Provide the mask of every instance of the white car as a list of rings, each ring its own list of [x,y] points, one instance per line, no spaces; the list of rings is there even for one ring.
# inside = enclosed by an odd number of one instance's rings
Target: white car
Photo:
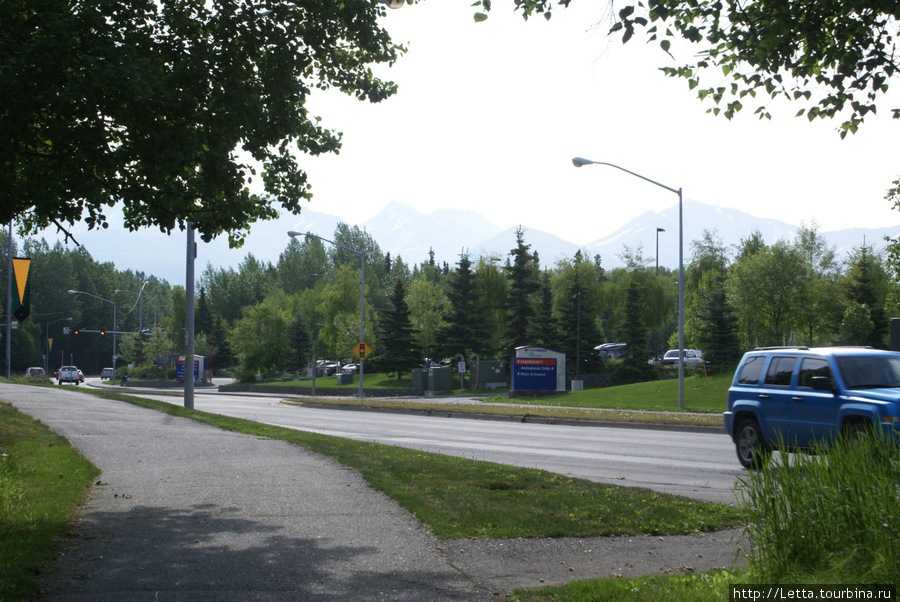
[[[695,366],[702,365],[704,361],[703,356],[701,351],[696,349],[684,349],[684,362],[685,366]],[[678,366],[679,351],[677,348],[666,352],[661,361],[662,366]]]

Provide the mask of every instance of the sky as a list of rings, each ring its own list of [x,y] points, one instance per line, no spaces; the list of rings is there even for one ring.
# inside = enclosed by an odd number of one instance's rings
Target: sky
[[[583,246],[609,233],[645,211],[663,211],[677,204],[677,195],[607,166],[574,167],[570,160],[576,156],[612,163],[683,192],[685,200],[738,209],[755,216],[819,226],[821,231],[900,224],[900,215],[884,197],[892,182],[900,176],[897,146],[900,121],[890,119],[889,109],[900,106],[896,91],[880,102],[881,114],[867,120],[858,133],[841,140],[837,121],[797,119],[798,104],[767,101],[774,118],[761,122],[750,107],[731,121],[706,112],[713,104],[698,100],[685,81],[665,77],[658,67],[679,63],[637,37],[626,45],[606,35],[611,22],[607,2],[574,1],[568,9],[555,10],[549,22],[540,16],[524,22],[509,0],[495,0],[488,21],[475,24],[470,0],[431,0],[389,11],[383,22],[395,41],[408,46],[408,53],[389,69],[379,69],[378,74],[399,84],[399,94],[376,105],[332,92],[314,95],[307,106],[326,126],[344,133],[340,155],[299,158],[309,175],[315,197],[308,207],[359,225],[396,200],[427,214],[444,207],[475,211],[502,228],[526,224]],[[689,60],[690,47],[675,56]]]

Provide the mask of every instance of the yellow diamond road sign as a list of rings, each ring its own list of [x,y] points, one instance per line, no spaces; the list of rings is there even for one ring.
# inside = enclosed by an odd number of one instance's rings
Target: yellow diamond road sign
[[[366,359],[371,353],[371,349],[364,341],[360,341],[358,345],[355,346],[353,350],[354,354],[358,359],[362,361]]]

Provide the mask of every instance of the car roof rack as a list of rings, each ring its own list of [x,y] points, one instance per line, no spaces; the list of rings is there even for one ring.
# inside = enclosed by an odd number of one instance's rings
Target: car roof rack
[[[778,350],[809,350],[810,348],[806,346],[766,346],[764,347],[756,347],[753,351]]]

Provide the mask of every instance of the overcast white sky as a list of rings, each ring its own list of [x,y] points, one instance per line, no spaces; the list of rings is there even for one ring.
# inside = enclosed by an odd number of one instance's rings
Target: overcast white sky
[[[752,215],[808,225],[815,219],[823,230],[900,224],[900,216],[883,197],[900,172],[897,145],[900,121],[890,119],[889,109],[900,106],[900,94],[881,101],[881,115],[867,120],[860,132],[841,141],[836,122],[793,117],[801,105],[768,103],[774,120],[761,122],[749,109],[732,121],[705,113],[711,104],[700,102],[684,81],[664,77],[657,69],[671,60],[655,46],[637,39],[624,45],[605,36],[609,26],[608,3],[575,0],[570,8],[557,10],[549,23],[540,17],[524,22],[508,0],[495,0],[488,22],[475,24],[470,0],[431,0],[389,12],[384,22],[396,42],[408,43],[409,53],[382,75],[399,83],[399,94],[376,106],[337,94],[321,94],[310,102],[311,113],[322,117],[326,126],[344,132],[344,147],[339,156],[300,159],[309,172],[315,197],[309,208],[339,216],[350,224],[360,224],[394,200],[404,202],[427,214],[438,208],[472,209],[503,228],[523,223],[583,245],[615,230],[644,211],[666,209],[677,203],[676,195],[609,167],[589,166],[576,170],[570,162],[574,155],[614,163],[674,188],[683,187],[685,199],[744,210]]]

